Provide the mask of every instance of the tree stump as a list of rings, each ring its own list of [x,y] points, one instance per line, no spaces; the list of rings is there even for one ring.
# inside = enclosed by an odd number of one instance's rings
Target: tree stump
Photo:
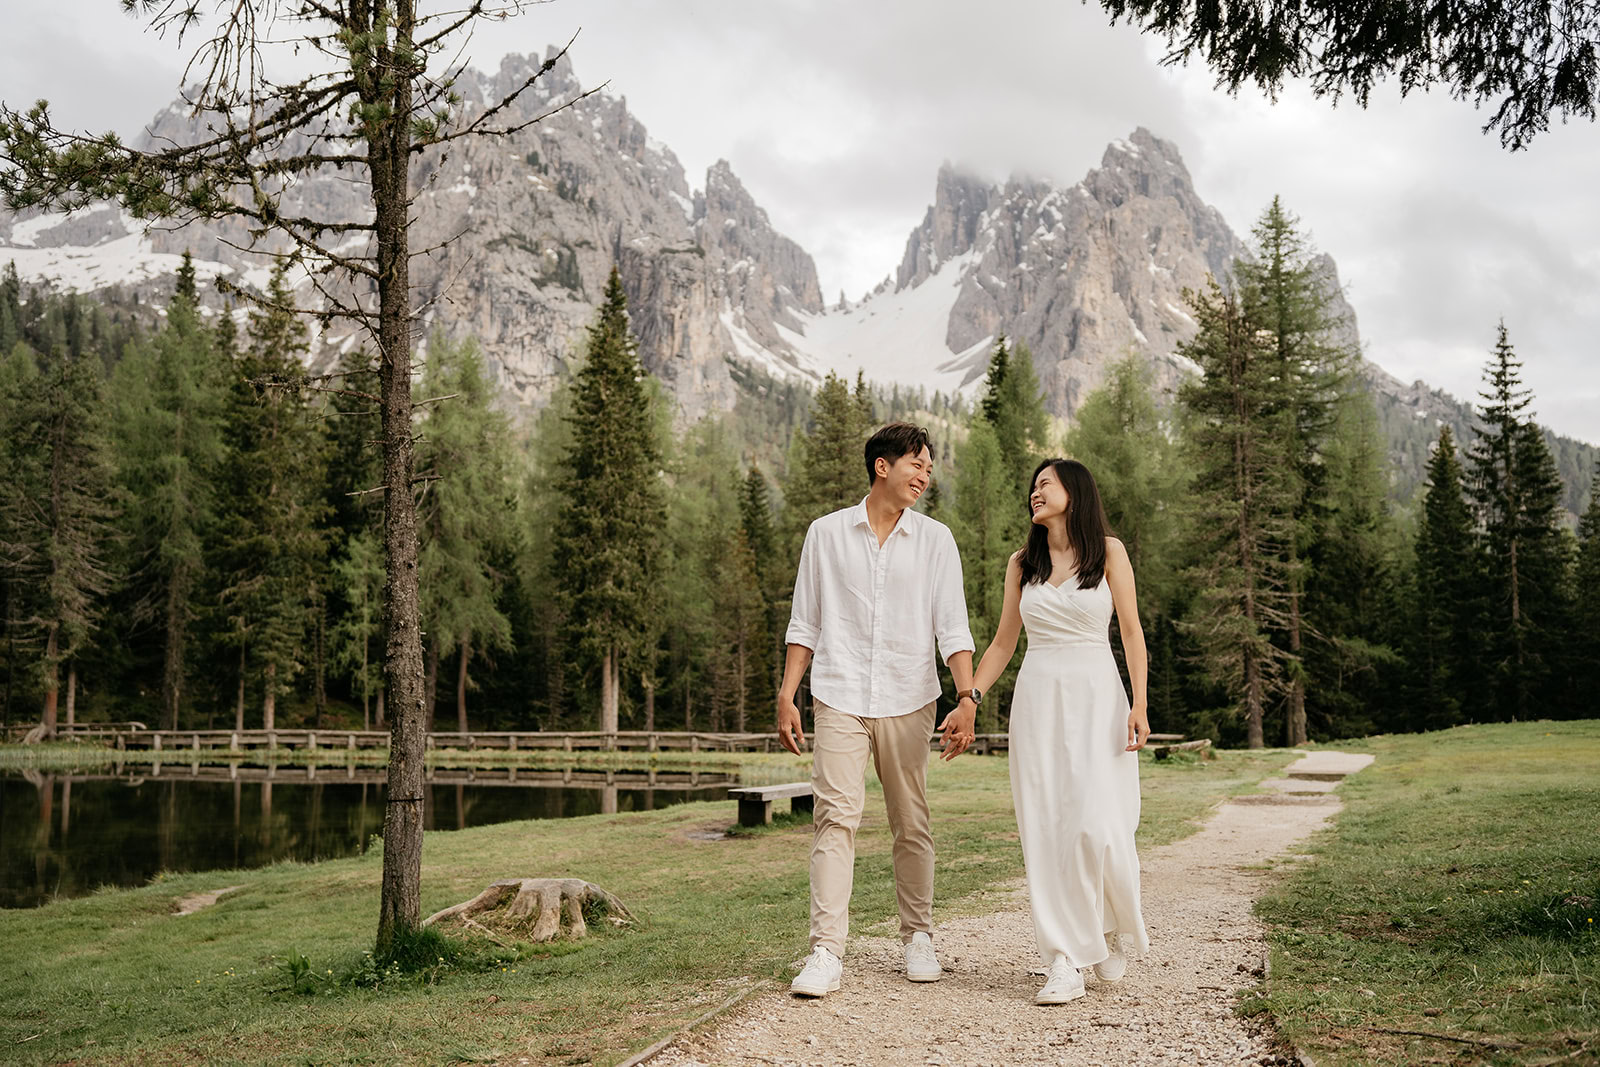
[[[503,931],[521,933],[523,927],[531,926],[524,936],[534,942],[550,942],[562,933],[562,916],[567,919],[567,936],[575,940],[586,936],[588,928],[584,913],[587,907],[602,911],[608,920],[617,925],[631,925],[636,921],[620,900],[607,890],[581,879],[531,878],[511,878],[495,882],[476,897],[442,910],[423,920],[424,927],[446,920],[456,920],[471,928],[490,933],[476,918],[492,911],[491,921]]]

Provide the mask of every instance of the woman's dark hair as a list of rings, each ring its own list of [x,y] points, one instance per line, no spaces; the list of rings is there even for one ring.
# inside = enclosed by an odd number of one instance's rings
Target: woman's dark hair
[[[905,455],[918,455],[925,448],[932,449],[928,431],[924,428],[902,422],[886,424],[871,436],[865,445],[865,462],[870,485],[876,481],[875,463],[878,458],[886,458],[892,465]]]
[[[1068,537],[1077,565],[1078,588],[1093,589],[1103,580],[1106,555],[1106,538],[1112,534],[1097,486],[1089,470],[1079,461],[1067,459],[1049,459],[1038,465],[1028,483],[1028,496],[1030,500],[1039,474],[1051,467],[1067,493],[1069,502],[1066,518]],[[1047,528],[1042,525],[1032,525],[1020,561],[1022,583],[1047,582],[1051,576],[1052,567]],[[1025,498],[1024,505],[1031,517],[1031,508]]]

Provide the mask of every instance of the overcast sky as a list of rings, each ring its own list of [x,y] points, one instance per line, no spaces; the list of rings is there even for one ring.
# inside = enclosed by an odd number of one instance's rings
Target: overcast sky
[[[936,170],[946,159],[997,179],[1019,171],[1073,183],[1098,162],[1107,142],[1141,125],[1179,146],[1202,198],[1217,206],[1242,235],[1275,193],[1299,215],[1319,248],[1334,255],[1359,317],[1368,357],[1404,380],[1418,378],[1471,400],[1501,316],[1522,358],[1539,419],[1561,432],[1600,443],[1600,178],[1600,128],[1587,122],[1557,128],[1514,156],[1479,130],[1485,116],[1446,96],[1384,96],[1365,111],[1290,91],[1274,105],[1251,92],[1232,98],[1214,90],[1207,70],[1162,68],[1160,43],[1126,26],[1111,28],[1097,5],[1015,0],[846,3],[840,0],[553,0],[514,20],[480,30],[468,50],[477,65],[493,69],[507,51],[536,52],[582,28],[572,55],[586,86],[608,80],[655,136],[675,150],[698,187],[708,164],[725,157],[779,227],[815,256],[824,294],[858,296],[897,266],[907,235],[931,201]],[[131,134],[174,97],[184,54],[121,14],[117,0],[0,0],[0,97],[12,105],[47,97],[61,122]]]

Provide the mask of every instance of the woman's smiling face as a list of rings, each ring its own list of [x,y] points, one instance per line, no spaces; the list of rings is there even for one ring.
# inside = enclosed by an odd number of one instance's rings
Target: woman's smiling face
[[[1069,505],[1069,496],[1052,466],[1047,466],[1038,473],[1031,493],[1029,502],[1032,521],[1038,525],[1055,516],[1065,515]]]

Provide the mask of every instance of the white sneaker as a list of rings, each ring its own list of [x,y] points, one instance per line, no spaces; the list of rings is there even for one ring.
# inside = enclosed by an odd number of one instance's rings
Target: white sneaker
[[[800,996],[818,997],[839,990],[842,973],[842,961],[824,946],[817,946],[806,960],[802,971],[791,981],[791,992]]]
[[[921,931],[913,934],[912,940],[904,945],[904,951],[907,978],[913,982],[937,982],[942,976],[942,968],[938,960],[929,934]]]
[[[1109,954],[1106,959],[1094,965],[1095,976],[1102,982],[1112,983],[1121,979],[1125,974],[1128,961],[1122,947],[1120,934],[1105,934],[1105,941]]]
[[[1046,982],[1036,995],[1035,1003],[1041,1005],[1064,1004],[1084,996],[1086,992],[1083,979],[1077,968],[1072,965],[1064,956],[1058,956],[1050,968]]]

